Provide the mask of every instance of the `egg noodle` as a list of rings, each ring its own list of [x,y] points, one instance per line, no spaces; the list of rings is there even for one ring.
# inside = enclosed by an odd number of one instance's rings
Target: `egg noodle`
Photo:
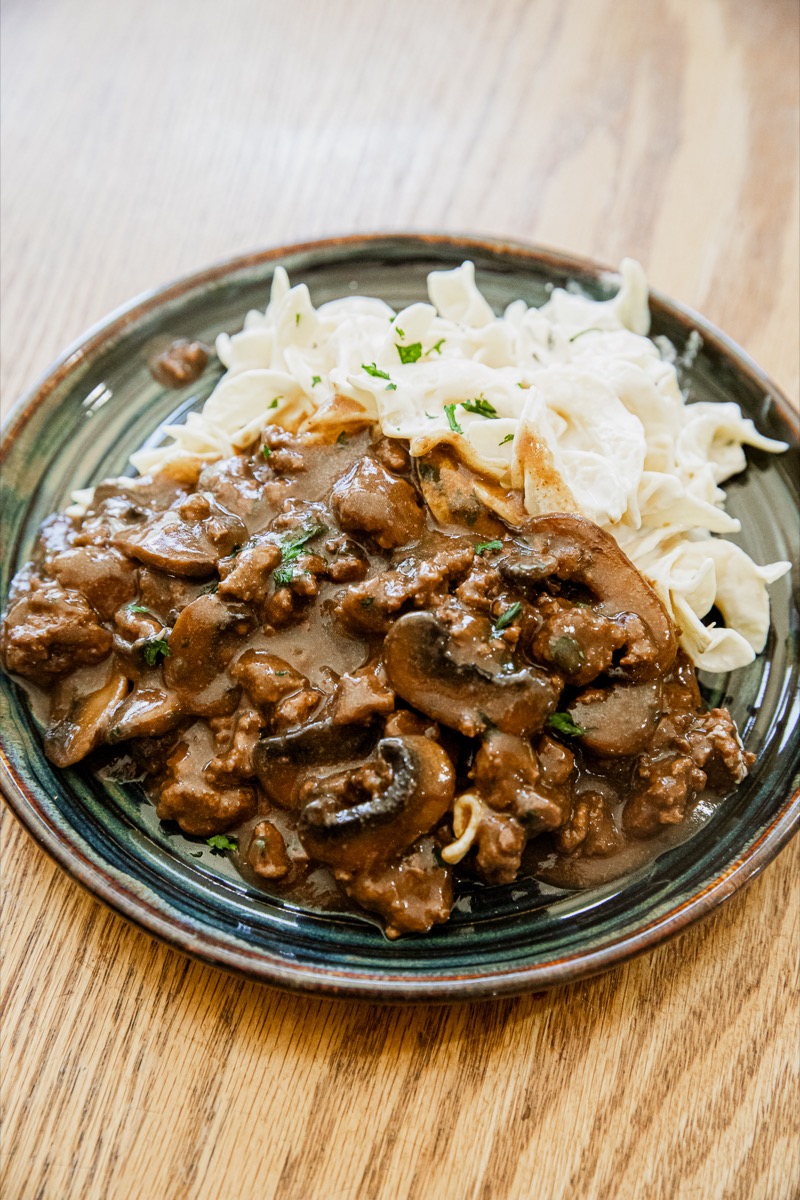
[[[450,443],[461,458],[495,485],[475,489],[484,502],[515,525],[526,516],[556,511],[581,513],[609,532],[654,586],[680,629],[683,645],[697,667],[719,673],[748,664],[765,645],[769,623],[767,585],[786,573],[788,562],[759,566],[723,535],[737,532],[741,524],[726,513],[721,483],[746,467],[744,444],[777,453],[785,444],[761,436],[735,403],[687,403],[680,389],[672,347],[649,340],[648,286],[640,264],[626,258],[621,265],[621,288],[612,300],[596,301],[569,290],[555,289],[541,308],[516,299],[498,318],[476,286],[473,263],[428,275],[429,303],[414,303],[397,313],[379,299],[351,295],[314,308],[306,285],[291,286],[284,268],[276,268],[268,309],[248,312],[241,333],[219,335],[215,348],[226,372],[200,412],[189,414],[185,424],[167,427],[168,443],[131,456],[139,472],[195,476],[198,466],[249,448],[268,422],[302,433],[354,428],[378,421],[386,436],[408,439],[413,456],[424,455],[439,443]],[[713,606],[723,615],[725,626],[703,623]]]

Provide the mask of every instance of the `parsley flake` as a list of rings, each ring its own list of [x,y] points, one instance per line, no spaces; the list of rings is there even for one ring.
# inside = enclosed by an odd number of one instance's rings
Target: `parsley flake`
[[[171,655],[168,643],[165,638],[154,638],[146,642],[143,647],[143,652],[146,663],[151,667],[156,665],[160,658],[165,658]]]
[[[339,433],[335,442],[339,445],[344,445],[348,443],[348,436],[344,430]]]
[[[321,382],[321,378],[319,375],[315,375],[312,377],[311,386],[315,387]]]
[[[277,409],[279,401],[284,397],[278,396],[273,399],[269,406],[269,409]]]
[[[299,311],[295,315],[295,325],[297,326],[299,325],[301,320],[301,315]]]
[[[294,578],[294,568],[288,564],[293,563],[301,554],[305,545],[314,538],[326,532],[326,526],[316,525],[301,530],[283,540],[280,547],[282,560],[282,565],[273,572],[273,580],[277,586],[288,586]]]
[[[238,848],[238,839],[224,834],[217,834],[206,839],[206,843],[214,854],[221,854],[227,851],[236,851]]]
[[[514,621],[521,611],[521,602],[517,601],[499,615],[494,625],[494,631],[497,632],[504,630]]]
[[[422,354],[422,346],[420,342],[416,342],[404,347],[398,343],[395,343],[400,359],[403,364],[410,364],[418,361]]]
[[[450,429],[459,434],[463,434],[463,430],[455,418],[455,413],[456,403],[452,403],[444,406],[444,411],[446,415]]]
[[[374,362],[371,364],[361,364],[361,369],[373,378],[379,378],[387,380],[391,379],[390,375],[378,368]]]
[[[502,550],[504,544],[499,540],[494,540],[476,545],[474,551],[476,555],[481,555],[487,552],[492,552]]]
[[[405,332],[400,327],[396,326],[395,326],[397,334],[402,339],[406,338],[405,337]]]
[[[264,444],[261,449],[262,456],[266,461],[271,455],[271,451],[270,447],[266,444]]]
[[[385,389],[387,391],[392,391],[397,390],[397,386],[394,382],[390,382]]]
[[[498,419],[498,413],[492,404],[481,394],[479,397],[462,402],[462,407],[468,412],[483,416],[489,419]]]
[[[153,615],[147,607],[133,603],[128,605],[128,611],[134,614],[144,614],[152,616]]]
[[[273,578],[276,586],[289,586],[294,578],[294,569],[291,565],[286,567],[280,567],[274,571]]]
[[[563,712],[557,712],[548,716],[546,724],[554,730],[566,736],[583,736],[587,731],[582,727],[574,722],[569,713]]]
[[[499,444],[501,446],[506,444],[514,440],[514,433],[509,433],[503,438]]]
[[[441,346],[445,343],[446,339],[442,337],[437,343],[432,346],[428,353],[437,352],[435,353],[441,354]]]

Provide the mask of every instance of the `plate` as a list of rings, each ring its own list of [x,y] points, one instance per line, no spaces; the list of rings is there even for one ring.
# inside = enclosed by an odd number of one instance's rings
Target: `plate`
[[[538,990],[600,972],[653,947],[719,905],[763,868],[795,832],[800,821],[798,770],[798,616],[788,576],[772,587],[772,625],[766,652],[746,669],[705,680],[708,701],[728,706],[757,762],[744,784],[695,829],[690,839],[612,883],[580,891],[555,890],[528,878],[503,887],[474,887],[461,893],[451,921],[426,935],[389,942],[369,918],[305,909],[248,886],[223,856],[162,826],[138,785],[106,782],[81,765],[60,771],[47,761],[26,695],[4,675],[0,681],[0,780],[9,805],[35,840],[75,879],[145,931],[208,963],[295,991],[393,1001],[450,1001]],[[248,308],[264,308],[274,267],[283,264],[294,282],[306,281],[316,304],[350,293],[379,295],[397,308],[424,296],[427,272],[473,259],[481,289],[498,312],[516,297],[540,305],[553,285],[576,284],[600,300],[616,292],[617,276],[591,263],[531,247],[442,236],[380,236],[337,239],[271,250],[228,261],[137,299],[102,322],[65,353],[13,412],[2,447],[2,593],[28,555],[41,520],[67,503],[71,490],[126,471],[129,454],[146,441],[157,442],[159,426],[202,404],[223,371],[216,359],[197,385],[176,394],[153,381],[146,364],[154,349],[179,336],[212,343],[217,331],[238,329]],[[792,442],[790,453],[776,457],[751,452],[749,469],[729,485],[729,511],[743,520],[739,543],[760,562],[795,557],[798,451],[791,407],[755,364],[702,318],[655,294],[651,301],[654,335],[666,335],[681,353],[696,330],[703,342],[681,379],[693,400],[736,400],[764,434]]]

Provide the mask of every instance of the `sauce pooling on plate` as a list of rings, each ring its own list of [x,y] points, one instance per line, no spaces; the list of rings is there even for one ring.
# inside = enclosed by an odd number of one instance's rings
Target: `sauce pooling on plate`
[[[678,647],[677,632],[655,592],[609,535],[584,518],[563,513],[525,519],[513,528],[480,501],[490,484],[459,463],[445,444],[413,462],[404,443],[368,429],[327,440],[267,427],[256,450],[204,466],[192,483],[160,476],[105,481],[80,519],[60,514],[45,521],[32,561],[15,578],[3,624],[2,651],[6,669],[43,689],[49,698],[45,750],[58,767],[113,753],[133,759],[161,818],[234,853],[244,872],[267,888],[302,900],[321,871],[358,907],[381,916],[388,936],[425,931],[451,915],[454,876],[502,885],[516,879],[528,844],[553,877],[559,865],[614,856],[687,820],[700,793],[725,794],[743,779],[751,761],[726,710],[704,711],[692,666]]]

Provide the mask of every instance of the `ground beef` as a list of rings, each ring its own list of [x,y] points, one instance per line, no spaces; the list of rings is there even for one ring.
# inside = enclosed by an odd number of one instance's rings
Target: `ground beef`
[[[616,826],[609,801],[601,792],[587,789],[577,798],[569,819],[555,835],[556,846],[563,852],[573,854],[578,853],[585,857],[604,857],[614,853],[623,845],[624,838]]]
[[[385,632],[394,616],[406,605],[422,608],[430,606],[436,593],[445,593],[449,584],[467,571],[473,560],[473,549],[462,546],[439,550],[430,559],[418,558],[405,560],[397,566],[348,589],[338,598],[334,611],[344,625],[358,632],[378,633]]]
[[[161,820],[176,820],[185,832],[205,837],[222,832],[245,820],[254,813],[256,805],[254,788],[232,782],[225,786],[215,772],[207,770],[211,740],[207,726],[193,725],[186,733],[167,759],[165,776],[158,791],[157,814]]]
[[[97,615],[81,593],[52,581],[24,596],[11,607],[5,618],[3,644],[5,665],[9,671],[43,683],[80,667],[97,663],[107,656],[112,646],[112,634],[100,625]]]
[[[395,707],[395,694],[388,685],[382,664],[378,662],[362,668],[350,674],[344,674],[337,683],[333,704],[333,723],[341,725],[366,722],[378,714],[389,714]]]
[[[205,371],[208,361],[208,350],[202,343],[185,339],[175,339],[166,351],[154,358],[150,364],[151,373],[157,381],[171,388],[181,388],[197,380]]]
[[[453,901],[451,870],[435,859],[433,840],[424,838],[421,843],[393,862],[355,875],[337,871],[337,878],[348,895],[367,910],[378,913],[386,923],[385,931],[388,937],[395,938],[406,932],[426,932],[432,925],[448,921]]]
[[[616,652],[627,642],[626,633],[620,626],[589,607],[542,594],[532,606],[539,624],[530,644],[533,659],[558,670],[573,687],[586,685],[611,666]]]

